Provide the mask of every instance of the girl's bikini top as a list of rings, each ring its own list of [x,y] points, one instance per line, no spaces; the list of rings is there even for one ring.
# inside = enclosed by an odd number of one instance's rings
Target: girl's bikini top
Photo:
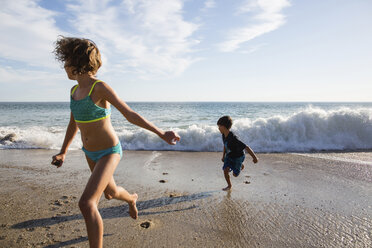
[[[75,100],[71,97],[76,90],[78,86],[77,84],[72,91],[71,95],[70,108],[74,118],[76,122],[83,123],[89,123],[98,121],[104,119],[108,118],[111,114],[111,108],[106,109],[98,106],[93,102],[90,96],[93,90],[93,89],[97,82],[101,82],[98,80],[93,83],[93,84],[89,93],[86,97],[80,100]]]

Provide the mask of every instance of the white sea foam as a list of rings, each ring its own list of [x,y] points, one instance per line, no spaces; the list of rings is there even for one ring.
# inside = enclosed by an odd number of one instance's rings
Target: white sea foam
[[[349,150],[372,149],[372,109],[366,108],[355,109],[345,108],[327,111],[310,107],[289,116],[275,116],[267,118],[249,119],[241,119],[235,120],[232,130],[248,145],[257,152],[305,152],[325,150],[338,150],[342,151]],[[142,129],[129,130],[117,130],[118,134],[124,149],[129,150],[169,150],[192,151],[221,151],[223,147],[220,134],[216,126],[202,125],[191,125],[186,128],[174,129],[181,137],[181,141],[175,146],[168,145],[152,133]],[[15,127],[0,127],[0,140],[9,134],[14,133],[16,139],[12,141],[8,140],[0,141],[0,149],[27,149],[32,148],[59,149],[63,141],[65,128],[29,127],[22,129]],[[81,148],[81,141],[76,137],[71,146],[72,150]]]
[[[60,128],[56,127],[49,128],[45,127],[29,127],[21,129],[18,127],[0,127],[0,149],[60,149],[63,142],[65,133],[65,129]],[[70,147],[72,149],[77,149],[82,147],[80,139],[75,138],[73,142]],[[12,140],[3,140],[3,138],[10,134],[13,136]]]
[[[331,111],[325,111],[321,109],[309,108],[286,118],[279,116],[263,119],[258,119],[250,124],[245,121],[237,122],[236,126],[242,135],[242,139],[247,140],[250,145],[260,151],[265,152],[281,152],[294,151],[303,152],[325,150],[347,150],[368,149],[372,149],[372,109],[349,109],[345,108]]]
[[[150,167],[153,162],[154,162],[157,157],[161,156],[161,153],[156,151],[153,151],[151,157],[146,161],[144,165],[146,165],[143,167],[147,168]]]

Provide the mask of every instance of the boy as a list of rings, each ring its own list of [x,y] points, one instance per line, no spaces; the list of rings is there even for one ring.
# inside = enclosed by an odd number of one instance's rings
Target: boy
[[[226,191],[231,190],[232,186],[230,179],[229,172],[233,170],[233,174],[236,178],[240,173],[240,171],[244,169],[244,165],[242,164],[245,158],[244,150],[253,157],[253,162],[257,164],[258,160],[255,154],[251,148],[239,140],[238,137],[233,134],[230,130],[232,123],[232,119],[228,116],[223,116],[218,120],[217,124],[220,132],[221,132],[224,145],[223,155],[222,160],[224,163],[223,168],[224,172],[224,176],[227,182],[228,186],[222,190]]]

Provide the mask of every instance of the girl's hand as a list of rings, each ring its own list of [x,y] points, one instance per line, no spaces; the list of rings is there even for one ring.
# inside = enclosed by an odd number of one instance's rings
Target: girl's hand
[[[253,163],[257,163],[258,162],[258,158],[256,157],[253,158]]]
[[[52,157],[52,161],[51,164],[56,166],[57,168],[61,167],[65,159],[65,156],[67,155],[60,153],[58,154],[57,154]]]
[[[220,160],[222,160],[223,163],[225,159],[224,157]]]
[[[168,131],[164,133],[161,138],[169,144],[171,145],[175,145],[177,141],[180,141],[180,136],[174,132],[172,131]]]

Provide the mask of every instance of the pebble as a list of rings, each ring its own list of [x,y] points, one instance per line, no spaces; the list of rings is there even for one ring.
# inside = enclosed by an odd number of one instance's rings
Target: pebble
[[[181,194],[175,193],[170,193],[169,196],[171,198],[183,196]]]
[[[142,222],[140,225],[141,227],[147,229],[151,226],[151,222],[149,221],[144,221],[146,222]]]

